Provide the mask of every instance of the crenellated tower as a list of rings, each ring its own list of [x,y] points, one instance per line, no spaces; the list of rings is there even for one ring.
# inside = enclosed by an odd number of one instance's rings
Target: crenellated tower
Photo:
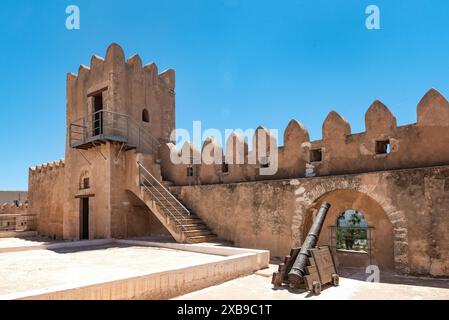
[[[126,60],[124,52],[119,45],[113,44],[108,48],[104,59],[96,55],[91,58],[90,67],[80,65],[77,76],[70,72],[67,76],[67,136],[64,181],[63,237],[69,239],[85,239],[134,236],[147,234],[164,228],[155,221],[149,221],[148,214],[144,214],[134,205],[129,196],[129,186],[138,186],[136,169],[137,161],[144,162],[156,179],[160,179],[160,170],[157,164],[160,144],[169,142],[170,135],[175,126],[175,72],[171,69],[159,73],[155,62],[143,66],[140,56],[134,55]]]
[[[143,65],[140,57],[135,55],[126,60],[122,48],[116,44],[111,44],[107,50],[105,59],[95,55],[91,59],[90,67],[80,66],[77,75],[70,73],[67,77],[67,122],[68,126],[67,149],[74,148],[88,149],[106,141],[124,142],[128,148],[136,148],[143,152],[152,153],[155,145],[147,145],[150,139],[153,144],[169,142],[171,132],[175,126],[175,74],[173,69],[169,69],[159,74],[155,63]]]

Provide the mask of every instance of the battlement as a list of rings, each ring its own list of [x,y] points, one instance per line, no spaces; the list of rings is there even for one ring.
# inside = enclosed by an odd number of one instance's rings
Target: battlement
[[[365,131],[360,133],[352,133],[350,124],[334,110],[329,113],[322,126],[322,140],[311,141],[307,129],[295,119],[291,120],[284,132],[284,146],[278,146],[276,140],[267,129],[259,126],[253,137],[253,146],[250,150],[242,135],[236,132],[228,137],[224,155],[220,144],[207,138],[199,152],[191,143],[186,143],[180,151],[171,142],[161,147],[163,176],[179,185],[196,183],[203,184],[323,176],[444,165],[449,164],[449,101],[435,89],[430,89],[417,105],[417,122],[409,125],[398,126],[396,118],[387,107],[379,100],[374,101],[365,114]],[[275,174],[264,175],[259,173],[262,167],[261,158],[271,157],[269,166],[275,166],[277,169]],[[204,158],[222,158],[225,166],[220,162],[205,163]],[[169,160],[175,156],[182,158],[183,162],[179,165]],[[267,144],[258,147],[258,140],[262,136]],[[275,146],[278,153],[269,150]],[[202,160],[194,163],[194,158]],[[192,159],[186,163],[184,159]]]
[[[143,65],[140,56],[136,54],[126,59],[123,49],[118,44],[114,43],[107,48],[105,58],[95,55],[92,56],[90,62],[90,66],[80,65],[78,70],[78,74],[68,73],[67,80],[71,82],[76,81],[84,81],[91,76],[95,77],[97,73],[103,73],[105,70],[110,71],[116,70],[117,71],[125,69],[132,72],[136,78],[146,78],[154,85],[161,85],[174,90],[175,82],[175,73],[173,69],[168,69],[158,74],[158,66],[153,62]]]
[[[113,43],[108,48],[104,59],[97,55],[93,55],[90,60],[90,66],[80,65],[77,74],[71,73],[67,74],[67,125],[71,126],[67,138],[67,144],[71,146],[71,139],[83,137],[87,135],[98,136],[106,129],[110,131],[117,131],[115,127],[123,121],[112,116],[107,119],[105,115],[119,114],[133,120],[159,141],[169,141],[170,134],[175,125],[175,72],[172,68],[159,73],[158,67],[154,62],[144,65],[140,56],[136,54],[126,59],[123,49],[117,44]],[[116,135],[123,136],[129,134],[128,130],[124,130]]]
[[[29,168],[29,171],[30,175],[40,174],[44,174],[50,171],[58,170],[61,169],[65,167],[65,161],[66,160],[62,159],[53,162],[41,164],[34,167]]]
[[[20,203],[18,206],[14,204],[6,203],[0,205],[0,214],[23,214],[27,213],[28,209],[28,203]]]

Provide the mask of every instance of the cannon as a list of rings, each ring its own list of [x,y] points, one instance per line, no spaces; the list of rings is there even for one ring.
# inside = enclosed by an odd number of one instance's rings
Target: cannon
[[[310,257],[309,250],[315,247],[318,241],[325,218],[330,207],[330,204],[326,203],[323,203],[307,236],[290,271],[288,275],[288,279],[291,285],[295,287],[302,282],[303,277],[306,275],[306,268]]]
[[[279,270],[273,274],[272,283],[276,286],[280,286],[284,283],[295,289],[303,287],[317,294],[321,292],[321,286],[325,284],[330,283],[337,286],[339,282],[339,278],[337,273],[334,259],[330,247],[316,247],[326,215],[330,207],[330,203],[323,203],[314,221],[304,242],[301,247],[292,249],[289,256],[285,257],[284,262],[279,266]]]

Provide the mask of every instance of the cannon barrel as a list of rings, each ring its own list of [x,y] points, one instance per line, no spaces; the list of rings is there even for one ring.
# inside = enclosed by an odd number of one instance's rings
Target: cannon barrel
[[[324,223],[325,218],[329,209],[331,205],[328,203],[324,202],[321,207],[313,223],[297,257],[293,265],[291,270],[288,275],[288,279],[292,287],[298,287],[302,283],[302,279],[306,274],[306,268],[308,264],[309,254],[308,250],[314,248],[317,244],[322,227]]]

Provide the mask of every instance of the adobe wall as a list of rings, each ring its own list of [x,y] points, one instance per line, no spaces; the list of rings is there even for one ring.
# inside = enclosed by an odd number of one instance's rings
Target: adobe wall
[[[120,153],[120,145],[115,143],[106,143],[97,149],[83,150],[83,154],[90,162],[79,163],[75,161],[69,161],[66,168],[65,187],[64,239],[79,239],[79,226],[80,202],[82,197],[89,197],[89,233],[91,239],[112,238],[125,238],[141,236],[169,235],[157,219],[132,192],[134,187],[138,185],[137,161],[141,161],[157,177],[160,173],[151,155],[140,154],[132,150]],[[86,189],[82,186],[83,178],[89,177],[90,187]]]
[[[323,124],[322,133],[322,140],[311,141],[307,129],[295,120],[291,120],[284,133],[284,146],[278,147],[278,160],[272,159],[270,165],[274,167],[276,162],[278,169],[275,175],[259,175],[259,156],[269,155],[266,149],[259,150],[256,143],[250,149],[241,135],[235,133],[228,138],[224,156],[229,166],[229,172],[223,172],[220,166],[212,166],[203,162],[197,165],[198,176],[194,181],[186,178],[186,168],[188,164],[177,165],[170,162],[170,154],[183,156],[195,148],[188,142],[180,151],[171,143],[161,146],[162,162],[162,174],[165,179],[173,182],[177,185],[227,183],[263,180],[337,175],[399,169],[436,166],[449,164],[449,102],[436,90],[432,89],[422,98],[417,107],[417,123],[397,127],[396,117],[379,101],[375,101],[366,112],[365,121],[366,132],[352,134],[349,124],[335,111],[330,112]],[[266,137],[266,141],[275,141],[272,145],[277,147],[276,141],[265,128],[259,127],[253,137],[254,142],[259,133]],[[389,142],[390,153],[377,152],[376,144],[383,141]],[[206,147],[211,142],[206,140],[198,157],[203,160],[205,155],[215,152]],[[318,161],[312,157],[312,150],[320,150],[322,159]],[[235,163],[236,154],[242,154],[244,163]],[[257,163],[250,163],[249,158],[257,153]],[[215,149],[217,153],[223,152],[218,144]],[[236,146],[240,146],[240,151],[236,151]]]
[[[139,174],[137,162],[141,162],[155,177],[161,179],[159,165],[155,164],[153,155],[137,153],[134,151],[129,151],[125,153],[116,161],[111,161],[111,169],[113,173],[111,177],[111,234],[113,238],[123,238],[147,236],[170,236],[170,234],[149,209],[144,202],[140,200],[137,196],[140,192]],[[114,151],[118,152],[118,148]]]
[[[40,235],[54,238],[61,239],[63,235],[63,219],[64,205],[65,173],[65,161],[59,161],[30,168],[29,173],[29,192],[28,197],[30,205],[28,212],[37,216],[37,230]]]
[[[89,197],[89,232],[91,239],[110,238],[111,236],[110,223],[111,225],[110,214],[111,204],[110,200],[111,186],[110,180],[111,172],[111,157],[113,152],[111,149],[111,144],[104,144],[95,149],[85,150],[82,151],[83,156],[69,152],[66,158],[66,170],[64,186],[64,239],[79,239],[80,235],[79,224],[80,226],[81,197]],[[84,178],[89,178],[89,188],[84,188],[83,183]]]
[[[375,262],[382,268],[394,268],[400,272],[438,276],[449,275],[449,216],[446,211],[449,205],[449,166],[401,170],[338,176],[242,183],[175,187],[171,187],[191,209],[201,217],[204,221],[221,239],[233,241],[237,246],[270,250],[272,256],[281,257],[287,255],[292,247],[300,245],[310,224],[311,215],[317,210],[322,201],[330,201],[333,207],[326,220],[320,240],[321,244],[329,244],[329,226],[336,224],[336,215],[347,209],[360,210],[365,216],[370,226],[374,227],[373,237]],[[344,263],[345,257],[340,257]]]

